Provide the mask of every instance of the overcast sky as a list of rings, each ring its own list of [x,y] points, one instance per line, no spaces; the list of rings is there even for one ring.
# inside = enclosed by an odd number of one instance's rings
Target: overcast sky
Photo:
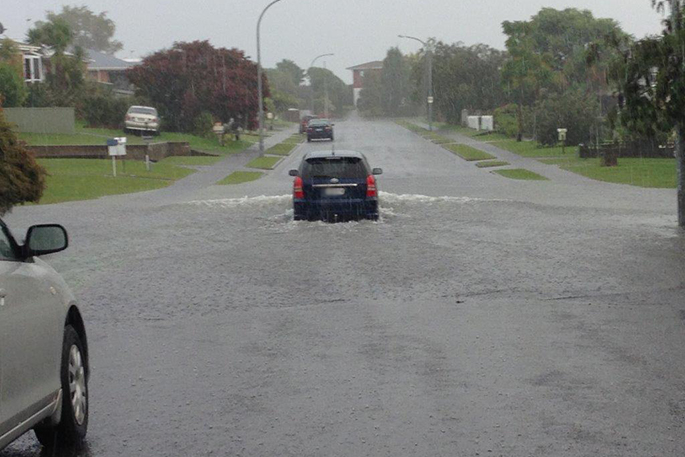
[[[462,41],[467,44],[482,42],[498,48],[505,47],[500,24],[506,20],[526,20],[544,7],[589,9],[598,17],[616,18],[627,32],[639,37],[659,32],[661,16],[652,9],[650,0],[345,0],[283,0],[271,8],[262,22],[262,59],[267,67],[284,58],[291,59],[305,69],[318,54],[335,53],[334,57],[326,58],[327,66],[347,82],[352,81],[347,67],[373,60],[382,60],[389,46],[398,46],[405,52],[412,52],[420,47],[419,43],[397,38],[398,33],[422,38],[433,37],[448,42]],[[243,50],[256,60],[256,46],[255,29],[258,16],[270,0],[90,0],[75,2],[52,0],[1,0],[0,18],[10,38],[23,39],[32,21],[44,19],[46,10],[60,10],[63,4],[87,6],[96,13],[106,10],[117,26],[116,38],[124,43],[125,48],[118,57],[142,56],[169,46],[175,41],[208,40],[216,46],[235,47]],[[323,66],[323,58],[317,65]]]

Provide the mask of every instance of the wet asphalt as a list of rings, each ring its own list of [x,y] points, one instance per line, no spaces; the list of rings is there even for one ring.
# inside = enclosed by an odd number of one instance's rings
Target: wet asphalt
[[[212,186],[208,177],[217,170],[202,170],[192,180],[161,191],[55,205],[18,208],[5,220],[18,233],[33,223],[56,222],[65,224],[73,242],[69,250],[47,259],[64,275],[81,302],[91,345],[90,425],[85,456],[685,456],[685,233],[676,227],[674,190],[649,189],[591,181],[549,165],[551,181],[513,181],[480,168],[388,121],[365,121],[354,118],[337,124],[335,148],[364,151],[373,167],[381,167],[382,221],[336,224],[292,222],[289,168],[295,168],[305,151],[332,148],[330,143],[304,144],[261,180],[237,186]],[[0,453],[4,457],[46,456],[30,433]],[[244,156],[222,164],[226,171],[244,165]]]

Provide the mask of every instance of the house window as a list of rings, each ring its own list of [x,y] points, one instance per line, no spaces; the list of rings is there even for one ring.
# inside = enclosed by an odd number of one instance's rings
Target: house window
[[[39,56],[24,56],[24,74],[26,82],[39,82],[43,80],[43,74],[42,61]]]

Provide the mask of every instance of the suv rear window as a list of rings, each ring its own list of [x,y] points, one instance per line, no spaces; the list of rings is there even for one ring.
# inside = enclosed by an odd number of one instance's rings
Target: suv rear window
[[[363,160],[357,157],[338,157],[333,156],[329,157],[311,158],[305,161],[301,175],[303,179],[320,178],[335,178],[358,179],[365,179],[369,174],[366,166]]]

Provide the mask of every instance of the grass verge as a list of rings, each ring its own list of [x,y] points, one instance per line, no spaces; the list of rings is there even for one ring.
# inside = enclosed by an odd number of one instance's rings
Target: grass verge
[[[496,173],[508,178],[512,179],[521,180],[537,180],[541,181],[544,180],[548,180],[547,178],[531,171],[524,169],[505,169],[501,170],[496,170],[492,173]]]
[[[268,170],[272,170],[275,166],[282,158],[274,156],[263,156],[261,157],[257,157],[247,164],[247,167],[252,168],[263,169]]]
[[[474,161],[494,159],[497,157],[474,148],[470,146],[461,144],[448,144],[443,146],[455,154],[468,161]]]
[[[242,171],[235,171],[220,181],[215,184],[220,185],[232,185],[244,183],[256,180],[263,176],[264,173],[260,172]]]
[[[111,159],[39,159],[38,162],[45,167],[49,174],[46,189],[39,203],[43,204],[92,199],[107,195],[123,194],[158,189],[168,186],[176,180],[192,174],[193,170],[162,162],[153,164],[150,172],[146,171],[144,162],[136,161],[126,161],[124,173],[123,162],[117,162],[117,177],[113,178]]]
[[[563,169],[576,173],[589,178],[601,181],[622,184],[626,184],[648,188],[676,188],[677,180],[676,163],[675,159],[642,158],[619,158],[617,167],[604,167],[600,165],[600,159],[581,159],[576,156],[551,159],[540,159],[540,161],[547,164],[558,165]]]
[[[496,160],[493,160],[489,161],[485,161],[477,162],[476,165],[477,167],[482,168],[496,167],[510,165],[509,162]]]
[[[492,143],[499,148],[505,149],[516,154],[526,157],[538,158],[543,157],[560,157],[569,156],[571,157],[577,154],[577,147],[566,147],[564,153],[564,149],[561,146],[557,147],[545,147],[540,145],[535,141],[524,141],[518,142],[514,139],[499,140]]]
[[[266,152],[266,154],[272,154],[282,156],[287,156],[296,148],[298,143],[283,142],[269,148]]]

